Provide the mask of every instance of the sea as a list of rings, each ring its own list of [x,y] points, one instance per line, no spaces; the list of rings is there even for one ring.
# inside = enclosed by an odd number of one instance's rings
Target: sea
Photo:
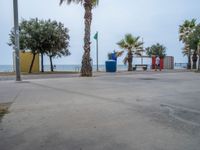
[[[81,66],[82,65],[54,65],[54,71],[67,71],[76,72],[80,72]],[[14,70],[14,69],[13,65],[0,65],[0,72],[13,72]],[[122,70],[127,70],[127,67],[129,66],[125,65],[117,65],[117,70],[124,71]],[[105,71],[105,65],[99,65],[99,71]],[[50,65],[44,65],[44,70],[46,71],[50,71]],[[96,71],[97,70],[97,66],[95,64],[93,67],[93,71]]]
[[[54,64],[54,71],[65,71],[80,72],[81,69],[81,65],[80,64],[66,65]],[[13,65],[0,65],[0,72],[13,72],[14,70],[14,69]],[[120,65],[118,62],[117,66],[117,70],[119,71],[123,71],[127,70],[128,66],[129,65],[125,65],[121,63]],[[143,59],[143,63],[146,64],[148,64],[148,68],[150,68],[151,64],[151,59]],[[99,71],[104,71],[106,70],[105,65],[106,64],[100,64],[99,67]],[[142,64],[141,59],[134,59],[133,62],[133,64]],[[46,71],[50,71],[50,65],[44,65],[44,70]],[[96,71],[97,69],[97,68],[96,64],[91,65],[93,66],[93,71]]]
[[[54,71],[67,71],[76,72],[80,72],[81,66],[82,65],[54,65]],[[13,72],[14,70],[14,69],[13,65],[0,65],[0,72]],[[187,63],[175,63],[175,69],[185,69],[187,65]],[[117,70],[120,71],[126,71],[128,67],[127,65],[122,64],[118,64],[117,66]],[[106,70],[105,65],[101,65],[103,64],[99,65],[99,71],[104,71]],[[44,65],[44,70],[46,71],[50,71],[50,65]],[[97,66],[95,65],[93,65],[93,71],[96,71],[97,70]],[[149,70],[151,66],[151,65],[149,63],[148,68]]]

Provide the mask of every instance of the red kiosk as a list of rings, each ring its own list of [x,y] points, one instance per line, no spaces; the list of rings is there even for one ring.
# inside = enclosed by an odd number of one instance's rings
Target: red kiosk
[[[152,69],[155,69],[156,61],[156,56],[152,56]],[[162,70],[164,67],[164,58],[160,58],[160,69]]]

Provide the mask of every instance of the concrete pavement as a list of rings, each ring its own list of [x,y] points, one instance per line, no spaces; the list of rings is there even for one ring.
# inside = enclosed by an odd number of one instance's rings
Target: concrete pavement
[[[56,73],[48,73],[50,74],[46,73],[42,74],[43,73],[39,74],[25,74],[27,75],[22,74],[21,77],[23,80],[36,79],[44,79],[59,78],[65,78],[74,77],[78,77],[80,76],[79,73],[60,73],[54,72]],[[0,73],[0,81],[13,80],[17,79],[16,78],[16,76],[14,75],[5,75],[7,74],[1,75]]]
[[[28,80],[21,83],[17,83],[13,81],[0,81],[0,102],[14,102],[10,108],[10,113],[5,115],[0,125],[0,149],[3,150],[199,150],[200,144],[200,91],[199,87],[200,83],[200,73],[180,72],[165,73],[155,72],[100,74],[92,78],[66,78],[42,79]]]

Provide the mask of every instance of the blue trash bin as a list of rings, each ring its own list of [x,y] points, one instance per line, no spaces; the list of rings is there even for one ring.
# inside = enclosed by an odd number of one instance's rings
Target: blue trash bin
[[[106,72],[116,72],[117,68],[117,64],[115,60],[109,60],[107,61],[106,62]]]

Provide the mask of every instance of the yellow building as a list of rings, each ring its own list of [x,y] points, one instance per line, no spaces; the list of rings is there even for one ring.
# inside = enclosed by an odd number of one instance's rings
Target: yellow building
[[[33,56],[34,55],[30,52],[24,52],[20,51],[20,66],[21,72],[27,72],[28,74],[29,70]],[[36,73],[40,72],[39,56],[39,55],[38,53],[35,57],[35,59],[32,70],[32,73]]]

